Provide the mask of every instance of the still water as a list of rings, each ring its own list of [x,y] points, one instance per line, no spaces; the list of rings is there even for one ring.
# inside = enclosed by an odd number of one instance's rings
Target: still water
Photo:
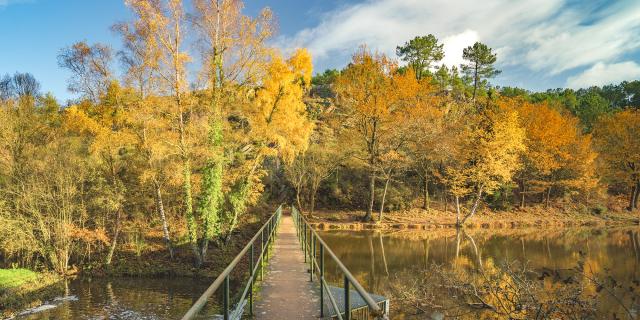
[[[28,315],[18,316],[17,319],[41,320],[48,319],[64,320],[77,319],[142,319],[146,320],[175,319],[180,319],[208,286],[208,282],[185,278],[151,279],[123,278],[121,279],[79,279],[71,281],[67,284],[66,296],[55,299],[40,307],[40,311]],[[205,309],[200,315],[212,315],[214,311]]]
[[[541,273],[571,272],[581,260],[590,273],[611,277],[624,284],[637,284],[640,278],[640,227],[631,229],[599,229],[557,230],[535,229],[489,230],[483,229],[467,230],[465,234],[451,230],[418,231],[414,232],[402,231],[389,233],[377,232],[329,231],[320,233],[325,241],[353,274],[369,292],[392,297],[392,281],[396,291],[400,284],[412,287],[429,266],[437,265],[455,268],[462,262],[467,269],[481,270],[489,264],[497,266],[518,261],[527,264],[530,270]],[[634,317],[623,313],[612,297],[602,294],[602,300],[596,305],[608,319],[614,311],[623,319],[639,317],[640,301],[624,301]],[[434,314],[410,310],[404,311],[392,307],[392,319],[431,319]],[[330,282],[340,284],[342,277],[334,263],[327,262],[326,273]],[[470,315],[471,320],[478,315]],[[433,318],[440,319],[441,315]]]
[[[464,236],[451,229],[427,231],[377,232],[330,231],[320,233],[326,242],[368,291],[387,296],[393,296],[392,287],[415,284],[429,266],[438,265],[453,267],[462,263],[468,268],[480,268],[515,261],[526,262],[531,269],[540,272],[574,269],[580,260],[584,261],[585,267],[596,273],[610,275],[622,283],[632,283],[640,278],[640,227],[631,229],[605,229],[551,230],[542,229],[486,230],[480,229],[468,230]],[[208,285],[208,281],[198,281],[191,279],[144,279],[128,278],[124,279],[80,279],[69,282],[66,297],[53,301],[44,308],[52,308],[32,314],[21,316],[17,319],[178,319],[186,312]],[[399,310],[392,299],[392,319],[442,319],[435,313],[418,313],[414,310]],[[342,276],[336,266],[326,259],[326,271],[328,281],[338,285],[342,284]],[[617,308],[614,300],[606,297],[597,304],[605,313]],[[201,315],[210,319],[215,312],[209,304]],[[632,312],[637,312],[639,306],[627,303]],[[619,312],[621,319],[629,319]]]

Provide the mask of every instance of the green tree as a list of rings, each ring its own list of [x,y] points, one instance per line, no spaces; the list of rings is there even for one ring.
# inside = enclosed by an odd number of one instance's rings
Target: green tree
[[[426,36],[418,36],[401,46],[396,47],[396,54],[414,70],[415,76],[419,79],[421,79],[430,72],[429,71],[433,64],[443,59],[444,55],[443,44],[439,44],[437,39],[434,35],[430,34]]]
[[[326,69],[323,73],[317,74],[316,75],[312,77],[311,84],[315,86],[328,85],[330,85],[334,83],[337,77],[340,73],[341,72],[335,69]]]
[[[611,111],[610,102],[604,98],[597,92],[595,88],[592,88],[583,96],[579,99],[579,103],[575,114],[580,118],[586,132],[590,132],[595,124],[601,116],[607,114]]]
[[[501,73],[501,71],[496,69],[494,65],[497,60],[497,55],[493,53],[491,48],[484,44],[477,41],[473,46],[469,46],[463,50],[463,58],[468,62],[462,65],[462,70],[466,77],[473,82],[473,100],[475,104],[477,94],[479,89],[484,89],[486,80],[494,77]]]

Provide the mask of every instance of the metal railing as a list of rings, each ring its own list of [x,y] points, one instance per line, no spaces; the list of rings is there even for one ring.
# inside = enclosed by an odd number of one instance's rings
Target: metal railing
[[[215,280],[194,304],[182,318],[182,320],[193,319],[206,304],[211,296],[223,285],[222,311],[224,320],[234,319],[241,319],[244,313],[244,308],[247,302],[247,295],[249,296],[248,300],[249,306],[249,314],[253,316],[253,288],[258,274],[261,281],[264,276],[264,264],[269,258],[269,246],[273,244],[275,233],[279,224],[282,213],[282,205],[276,211],[254,236],[249,242],[227,267]],[[229,297],[230,290],[229,286],[230,274],[247,253],[249,252],[250,269],[250,274],[241,296],[233,311],[231,311]],[[256,262],[254,256],[256,243],[260,238],[260,253]]]
[[[385,308],[381,308],[371,296],[360,284],[312,227],[305,218],[296,208],[292,206],[292,215],[305,257],[305,262],[310,263],[310,280],[313,282],[315,271],[319,274],[318,280],[320,288],[320,318],[325,317],[324,311],[325,303],[325,294],[327,295],[331,307],[335,313],[334,316],[341,320],[352,320],[351,300],[351,295],[350,291],[352,286],[364,301],[369,310],[369,314],[375,317],[375,319],[388,319],[388,303]],[[339,307],[325,279],[325,253],[332,259],[343,274],[344,308],[344,318],[342,315]]]

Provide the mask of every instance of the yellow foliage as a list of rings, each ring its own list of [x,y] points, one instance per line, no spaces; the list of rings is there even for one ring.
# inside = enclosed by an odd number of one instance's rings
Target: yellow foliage
[[[518,100],[503,99],[500,103],[505,108],[515,108],[519,113],[522,124],[526,131],[526,140],[527,152],[523,154],[524,166],[522,174],[522,178],[530,179],[541,188],[546,188],[553,185],[560,185],[576,189],[585,190],[593,189],[597,183],[594,170],[594,163],[596,156],[591,147],[591,136],[582,134],[580,129],[579,120],[575,117],[568,114],[562,114],[546,104],[533,104]]]
[[[608,117],[604,117],[595,127],[594,133],[595,139],[595,144],[599,152],[601,163],[600,165],[609,179],[615,182],[630,184],[634,184],[640,182],[640,140],[638,136],[640,132],[640,111],[636,110],[625,110]]]
[[[516,111],[498,106],[494,109],[485,111],[474,116],[469,116],[469,125],[459,133],[457,143],[463,146],[453,161],[452,166],[447,169],[451,191],[454,195],[463,196],[471,192],[491,192],[503,184],[511,181],[512,177],[521,165],[520,156],[526,150],[525,141],[525,131],[520,125],[519,117]]]
[[[312,68],[311,56],[306,49],[300,49],[295,52],[289,60],[284,61],[281,56],[274,54],[270,63],[267,68],[267,72],[262,81],[262,87],[257,91],[254,103],[249,111],[251,127],[254,137],[259,143],[262,155],[278,155],[290,164],[296,156],[307,148],[308,142],[313,129],[313,124],[308,117],[303,99],[311,78]]]

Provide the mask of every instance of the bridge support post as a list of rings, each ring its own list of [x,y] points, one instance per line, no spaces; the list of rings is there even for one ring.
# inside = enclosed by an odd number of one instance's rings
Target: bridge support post
[[[229,277],[228,274],[225,278],[224,282],[223,295],[223,302],[224,316],[224,320],[228,320],[230,319],[229,308]]]
[[[264,248],[264,228],[263,231],[261,233],[261,249],[259,262],[260,264],[260,280],[263,281],[263,268],[264,264],[263,263],[265,251]]]
[[[344,279],[344,298],[345,304],[344,308],[345,312],[345,316],[344,318],[345,320],[349,320],[351,319],[350,298],[350,283],[348,278],[345,274]]]
[[[320,317],[323,318],[324,316],[324,247],[321,242],[319,251],[320,251],[320,281]]]
[[[253,302],[253,289],[255,280],[254,265],[254,243],[251,244],[250,255],[250,282],[251,282],[249,290],[249,313],[252,317],[254,313]]]
[[[269,258],[269,249],[271,233],[271,224],[270,221],[267,225],[267,236],[265,248],[265,262],[267,262],[268,264]]]
[[[303,236],[303,243],[304,259],[305,264],[307,261],[307,228],[305,223],[304,227]]]
[[[314,271],[315,263],[314,258],[315,260],[315,238],[313,235],[312,231],[310,229],[311,243],[310,249],[311,247],[310,254],[310,282],[313,282]]]

